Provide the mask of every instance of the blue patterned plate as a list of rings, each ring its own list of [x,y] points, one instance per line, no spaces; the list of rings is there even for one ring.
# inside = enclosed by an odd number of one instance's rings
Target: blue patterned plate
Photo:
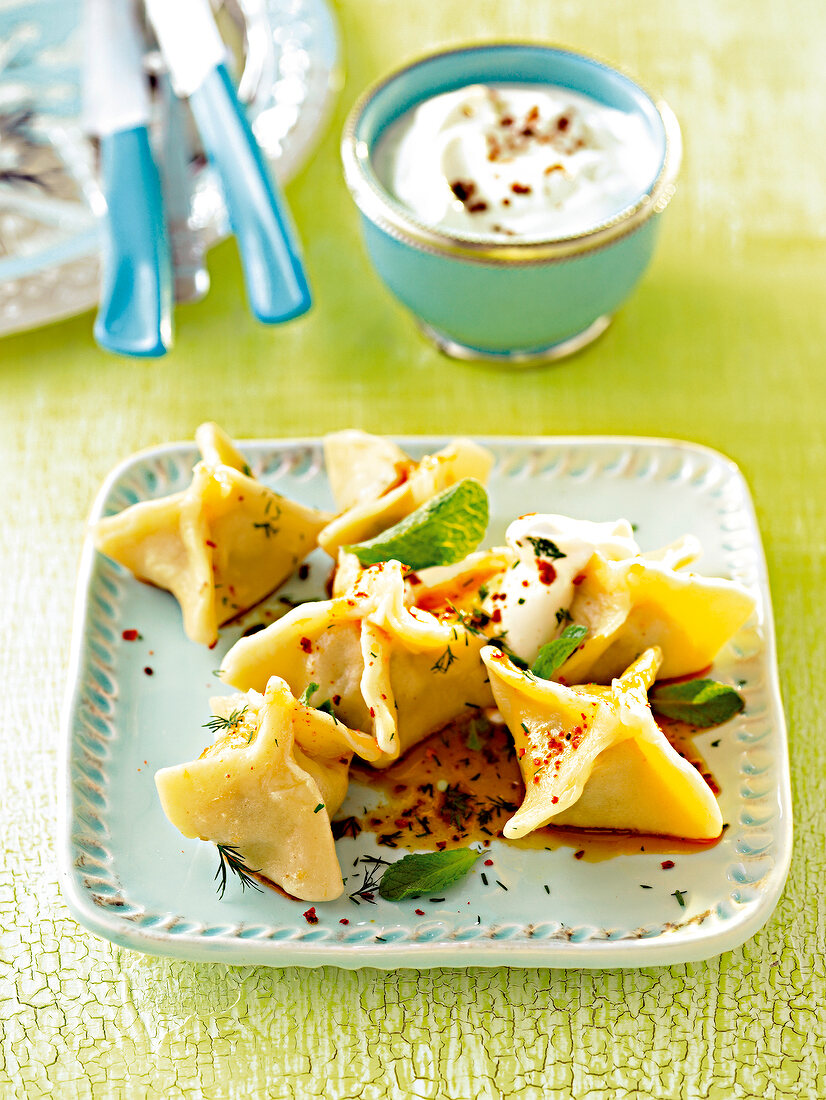
[[[124,946],[156,954],[240,964],[372,966],[380,968],[485,965],[613,967],[660,965],[706,958],[742,943],[767,921],[783,888],[791,853],[791,814],[786,736],[776,673],[772,617],[764,559],[749,493],[737,468],[720,454],[692,444],[660,440],[582,437],[484,440],[498,459],[490,481],[492,519],[489,540],[501,540],[509,520],[521,512],[544,510],[597,520],[630,518],[644,549],[656,548],[687,532],[697,534],[705,550],[698,571],[734,578],[753,590],[759,605],[754,618],[726,648],[714,668],[718,676],[740,682],[748,705],[742,716],[695,739],[721,788],[720,802],[727,829],[717,846],[673,856],[674,867],[662,870],[662,852],[635,852],[596,862],[575,859],[570,847],[530,850],[497,839],[491,846],[492,869],[479,861],[466,880],[435,901],[354,903],[347,895],[361,883],[365,856],[396,857],[366,832],[336,842],[346,882],[342,899],[316,906],[318,924],[307,923],[307,905],[271,891],[242,893],[235,881],[219,901],[213,879],[217,864],[214,846],[184,839],[162,814],[152,777],[158,768],[195,757],[207,743],[208,698],[227,690],[211,675],[250,619],[223,630],[215,651],[186,640],[177,605],[168,594],[142,584],[86,545],[83,553],[65,720],[66,739],[62,788],[62,881],[72,912],[87,928]],[[196,456],[193,445],[177,444],[142,452],[113,471],[100,492],[92,519],[185,488]],[[267,441],[242,444],[256,475],[285,494],[313,505],[331,507],[319,441]],[[306,580],[292,579],[278,595],[301,599],[321,595],[330,559],[317,550]],[[399,441],[415,456],[434,451],[446,441],[420,438]],[[140,632],[139,641],[124,641],[123,630]],[[360,805],[366,793],[358,788],[351,797]]]

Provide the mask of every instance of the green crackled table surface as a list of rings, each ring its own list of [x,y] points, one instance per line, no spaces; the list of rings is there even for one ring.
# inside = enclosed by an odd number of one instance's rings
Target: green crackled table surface
[[[79,1096],[421,1098],[826,1097],[824,979],[826,566],[825,228],[826,224],[826,10],[818,1],[681,0],[343,0],[337,5],[348,72],[331,126],[288,194],[305,246],[318,304],[306,319],[274,331],[255,326],[245,309],[235,248],[225,243],[211,254],[212,290],[205,302],[178,310],[176,349],[162,362],[120,362],[94,348],[89,315],[0,341],[0,666],[2,673],[0,833],[0,1096]],[[774,915],[750,943],[708,962],[657,969],[595,972],[485,969],[398,972],[239,968],[156,959],[114,947],[75,925],[60,895],[55,864],[60,705],[67,664],[74,578],[87,510],[110,466],[137,448],[186,437],[210,417],[239,437],[306,435],[350,425],[387,433],[613,433],[680,437],[710,445],[737,460],[752,487],[767,553],[777,620],[781,680],[790,734],[796,837],[789,883]],[[337,138],[346,112],[367,81],[432,47],[498,36],[556,42],[616,61],[662,92],[684,124],[685,164],[653,267],[605,336],[582,356],[555,367],[516,373],[447,362],[422,341],[370,271],[339,168]]]

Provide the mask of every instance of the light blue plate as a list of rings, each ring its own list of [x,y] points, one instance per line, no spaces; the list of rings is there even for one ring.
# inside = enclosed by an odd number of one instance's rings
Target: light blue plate
[[[702,541],[701,573],[733,577],[755,592],[757,614],[725,650],[714,669],[718,677],[742,681],[748,708],[736,720],[697,737],[697,744],[721,787],[720,803],[728,829],[716,847],[673,857],[675,866],[664,873],[659,853],[623,855],[601,862],[576,861],[570,848],[527,850],[495,840],[490,852],[494,867],[477,867],[440,901],[354,903],[346,896],[362,882],[364,855],[403,855],[378,846],[370,833],[336,842],[346,884],[343,899],[317,905],[318,924],[306,922],[307,905],[274,892],[242,893],[235,880],[220,901],[213,880],[218,861],[213,845],[184,839],[162,814],[152,779],[157,768],[194,758],[208,742],[209,697],[228,691],[212,676],[226,650],[261,613],[251,611],[239,625],[224,629],[213,652],[184,638],[178,606],[169,594],[147,586],[85,545],[82,560],[65,718],[66,741],[62,782],[62,883],[73,913],[87,928],[124,946],[156,954],[240,964],[372,966],[381,968],[483,965],[610,967],[659,965],[706,958],[742,943],[768,919],[783,888],[791,852],[791,812],[785,727],[776,674],[772,618],[764,559],[748,490],[736,466],[714,451],[671,440],[584,438],[484,440],[498,459],[490,481],[492,516],[489,541],[497,543],[511,518],[528,511],[552,511],[595,520],[629,518],[644,549],[656,548],[689,531]],[[91,519],[185,488],[197,453],[191,444],[175,444],[135,455],[109,476],[97,500]],[[241,444],[257,476],[283,493],[310,505],[332,506],[318,441],[270,441]],[[320,597],[331,560],[317,550],[307,581],[290,581],[273,599]],[[399,442],[415,456],[434,451],[446,440],[415,438]],[[350,805],[360,810],[369,791],[351,788]],[[140,641],[123,641],[122,632],[138,629]]]
[[[81,118],[82,0],[11,0],[0,9],[0,217],[0,334],[39,325],[92,308],[98,299],[99,217],[106,207],[96,179],[95,151],[84,133]],[[249,8],[246,25],[247,46],[239,89],[264,154],[283,186],[306,160],[328,116],[332,98],[340,84],[338,32],[327,0],[265,0],[255,5],[241,5],[235,0],[223,0],[215,5],[224,23],[239,23],[241,8]],[[211,169],[193,161],[183,214],[203,248],[229,234],[221,191]]]

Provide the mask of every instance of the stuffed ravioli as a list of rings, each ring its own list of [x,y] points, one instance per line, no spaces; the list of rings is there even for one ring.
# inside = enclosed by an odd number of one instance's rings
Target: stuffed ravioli
[[[249,609],[282,584],[316,545],[317,535],[329,518],[327,514],[286,499],[254,479],[242,456],[216,424],[201,424],[195,436],[204,459],[195,466],[191,485],[185,491],[159,500],[141,502],[96,523],[92,533],[96,548],[133,572],[139,579],[171,591],[181,606],[185,632],[191,640],[212,646],[216,640],[219,626]]]
[[[736,582],[680,571],[700,554],[700,545],[691,535],[651,554],[640,551],[627,520],[603,523],[575,520],[560,515],[524,515],[509,526],[506,536],[512,566],[486,585],[481,611],[494,622],[489,631],[503,636],[509,651],[530,666],[544,644],[558,636],[569,623],[585,626],[588,635],[554,677],[563,683],[610,682],[649,646],[659,646],[663,653],[660,677],[686,676],[709,666],[719,651],[753,613],[753,596]]]
[[[331,699],[335,714],[349,727],[367,731],[374,736],[383,754],[377,766],[386,765],[430,733],[473,708],[492,705],[492,695],[479,654],[485,639],[467,630],[455,617],[442,618],[405,604],[405,567],[395,560],[365,568],[343,594],[331,600],[301,605],[262,631],[238,641],[224,658],[220,674],[223,681],[243,690],[260,689],[274,673],[284,678],[297,695],[310,683],[317,683],[322,697]]]
[[[614,829],[700,840],[714,839],[721,834],[722,820],[716,798],[698,771],[678,754],[656,724],[648,703],[647,692],[655,679],[663,657],[658,648],[649,648],[608,687],[594,684],[567,687],[520,670],[498,648],[486,647],[481,654],[489,672],[495,701],[512,734],[526,790],[523,804],[503,829],[505,837],[519,838],[548,823],[595,829]]]
[[[259,874],[297,898],[309,901],[325,901],[339,897],[343,888],[330,822],[346,795],[349,764],[354,751],[369,761],[380,755],[373,738],[349,729],[330,715],[296,700],[283,680],[273,676],[262,694],[257,692],[211,699],[218,738],[197,760],[157,771],[156,784],[165,814],[184,836],[206,840],[235,849],[249,872]]]
[[[371,539],[396,524],[438,493],[465,478],[473,478],[485,484],[493,464],[493,456],[488,450],[469,440],[457,439],[441,450],[416,462],[390,441],[353,430],[328,435],[324,440],[325,462],[335,501],[344,511],[319,533],[318,543],[335,558],[341,546]]]

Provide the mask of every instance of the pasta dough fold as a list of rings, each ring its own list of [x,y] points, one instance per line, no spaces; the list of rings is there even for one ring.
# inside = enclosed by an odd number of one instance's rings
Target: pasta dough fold
[[[194,467],[192,483],[185,491],[159,500],[141,502],[98,522],[91,533],[97,548],[147,582],[170,591],[181,605],[185,632],[194,641],[212,646],[216,640],[218,627],[253,606],[282,584],[315,546],[317,535],[329,518],[326,513],[285,499],[253,478],[240,453],[216,424],[203,424],[195,435],[204,459]]]
[[[595,829],[616,829],[702,840],[719,837],[723,820],[715,797],[697,770],[677,753],[654,721],[646,695],[655,678],[663,655],[656,647],[649,648],[609,686],[590,684],[570,688],[521,671],[499,650],[486,646],[481,655],[489,671],[495,702],[512,733],[526,790],[524,802],[503,829],[505,837],[520,837],[548,823]]]
[[[260,690],[272,673],[283,677],[297,695],[311,682],[319,684],[319,698],[331,698],[337,716],[351,727],[371,732],[383,753],[378,765],[383,767],[433,731],[472,708],[492,705],[492,695],[478,654],[485,640],[468,631],[455,617],[440,619],[426,611],[405,606],[405,566],[392,561],[365,568],[345,593],[331,600],[299,606],[264,630],[238,641],[223,659],[221,679],[241,690]]]
[[[350,730],[328,714],[296,701],[284,680],[272,676],[264,691],[211,699],[214,714],[226,723],[224,734],[195,761],[157,771],[156,784],[166,817],[186,836],[237,848],[246,866],[301,900],[324,901],[340,896],[343,888],[330,822],[346,795],[349,764],[354,751],[369,760],[379,755],[375,742],[364,734]]]
[[[455,440],[436,454],[427,456],[417,463],[389,441],[360,432],[348,431],[326,436],[324,442],[326,467],[336,503],[347,509],[327,525],[318,536],[319,544],[335,559],[341,546],[371,539],[397,523],[438,493],[465,478],[474,478],[485,484],[494,461],[492,453],[466,438]]]

